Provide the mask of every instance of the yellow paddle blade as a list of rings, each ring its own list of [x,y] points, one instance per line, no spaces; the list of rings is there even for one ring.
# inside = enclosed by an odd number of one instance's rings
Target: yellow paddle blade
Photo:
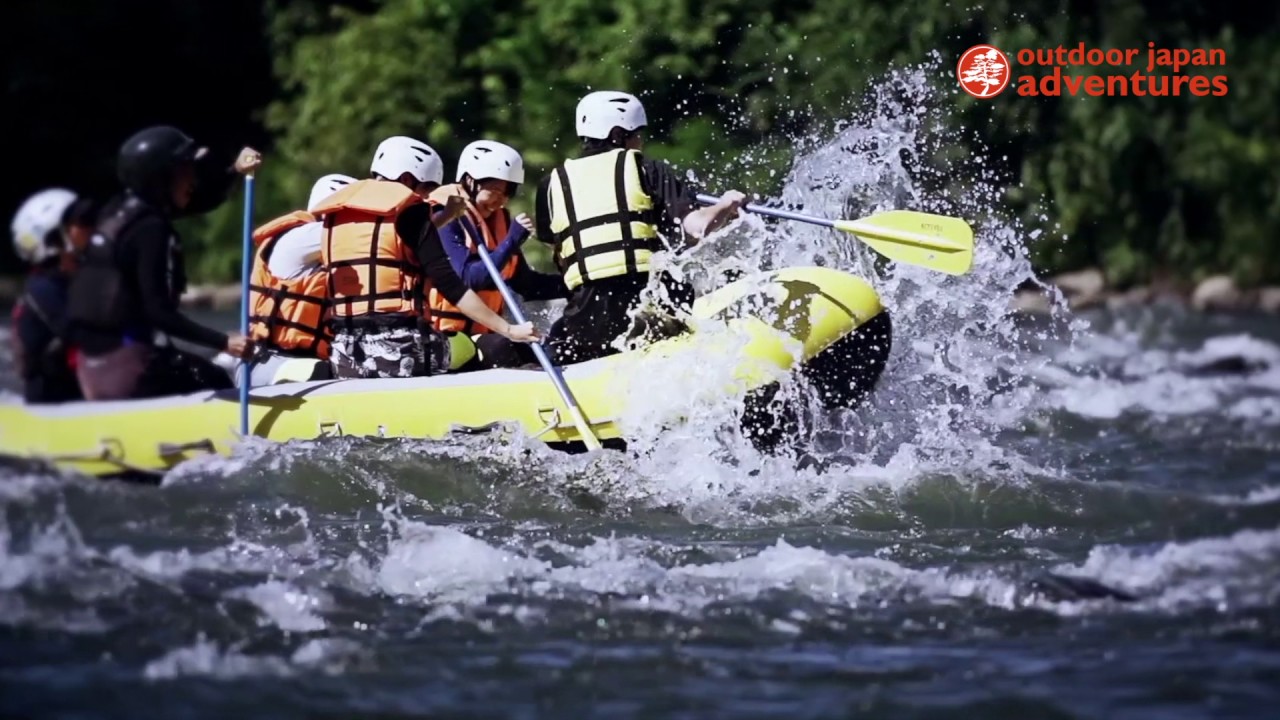
[[[973,230],[963,219],[940,215],[906,210],[894,210],[876,214],[859,220],[838,220],[834,222],[834,228],[854,235],[881,254],[893,260],[927,268],[954,275],[964,275],[972,267],[974,240]]]

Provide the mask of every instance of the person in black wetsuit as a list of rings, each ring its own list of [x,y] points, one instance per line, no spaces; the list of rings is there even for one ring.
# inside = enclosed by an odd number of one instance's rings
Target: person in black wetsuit
[[[694,288],[660,272],[657,277],[667,297],[658,299],[657,308],[638,312],[651,276],[651,258],[660,251],[682,252],[736,217],[746,198],[740,191],[727,191],[715,205],[699,208],[695,190],[666,163],[642,156],[642,132],[648,124],[644,108],[635,96],[617,91],[596,91],[582,98],[575,113],[576,134],[583,140],[582,156],[563,163],[540,182],[535,199],[536,238],[554,247],[554,257],[571,297],[562,315],[549,330],[546,343],[555,363],[568,364],[587,361],[619,352],[616,342],[622,336],[653,341],[684,331],[677,314],[690,311],[694,298]]]
[[[84,224],[91,222],[94,204],[65,188],[49,188],[34,194],[26,200],[15,215],[11,227],[16,253],[31,266],[22,294],[13,308],[12,319],[13,357],[22,383],[24,400],[28,403],[56,403],[82,399],[72,361],[73,353],[66,336],[65,318],[70,273],[74,265],[72,238],[80,235]]]
[[[150,397],[233,387],[229,374],[211,362],[156,340],[156,333],[244,358],[252,354],[252,342],[237,333],[227,334],[192,321],[179,310],[179,301],[187,282],[181,241],[172,222],[182,213],[204,212],[224,201],[235,177],[251,172],[262,162],[257,152],[247,147],[229,170],[212,167],[204,149],[181,130],[168,126],[154,126],[138,132],[123,143],[118,158],[118,174],[126,190],[104,207],[71,284],[68,316],[70,336],[78,348],[77,377],[86,400],[103,400]]]

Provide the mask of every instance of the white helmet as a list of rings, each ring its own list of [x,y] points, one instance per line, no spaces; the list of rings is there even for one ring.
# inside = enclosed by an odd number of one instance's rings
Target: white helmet
[[[308,211],[312,210],[321,202],[342,188],[357,181],[355,178],[342,174],[329,174],[320,178],[312,187],[307,206]]]
[[[580,137],[598,139],[607,139],[613,127],[620,127],[630,132],[646,126],[647,119],[643,104],[634,96],[626,93],[613,91],[597,91],[584,96],[577,105],[575,120],[576,133]]]
[[[61,234],[61,223],[64,213],[77,198],[74,192],[61,188],[50,188],[34,194],[25,201],[14,216],[11,226],[14,244],[18,256],[26,262],[36,264],[55,256],[62,250],[64,243]]]
[[[524,168],[521,155],[513,148],[502,143],[486,140],[479,140],[471,143],[464,148],[457,165],[456,180],[461,181],[464,175],[468,174],[476,180],[495,178],[522,185],[524,181]]]
[[[442,185],[444,174],[442,161],[438,153],[425,143],[406,136],[393,136],[382,141],[376,150],[370,171],[391,180],[397,180],[406,172],[411,174],[420,182],[433,182]]]

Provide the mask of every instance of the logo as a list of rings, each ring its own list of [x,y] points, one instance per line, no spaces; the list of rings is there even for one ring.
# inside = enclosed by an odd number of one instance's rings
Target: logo
[[[957,65],[957,78],[962,89],[971,96],[981,99],[991,98],[999,94],[1008,86],[1011,77],[1009,60],[1001,50],[990,45],[980,44],[970,48],[962,54]]]

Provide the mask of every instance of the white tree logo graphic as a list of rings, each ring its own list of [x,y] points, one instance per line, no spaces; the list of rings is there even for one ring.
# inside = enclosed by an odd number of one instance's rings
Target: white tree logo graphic
[[[981,45],[972,48],[963,55],[957,68],[960,82],[964,90],[974,97],[985,98],[993,96],[1001,92],[1008,83],[1008,61],[1001,51],[991,46]]]

